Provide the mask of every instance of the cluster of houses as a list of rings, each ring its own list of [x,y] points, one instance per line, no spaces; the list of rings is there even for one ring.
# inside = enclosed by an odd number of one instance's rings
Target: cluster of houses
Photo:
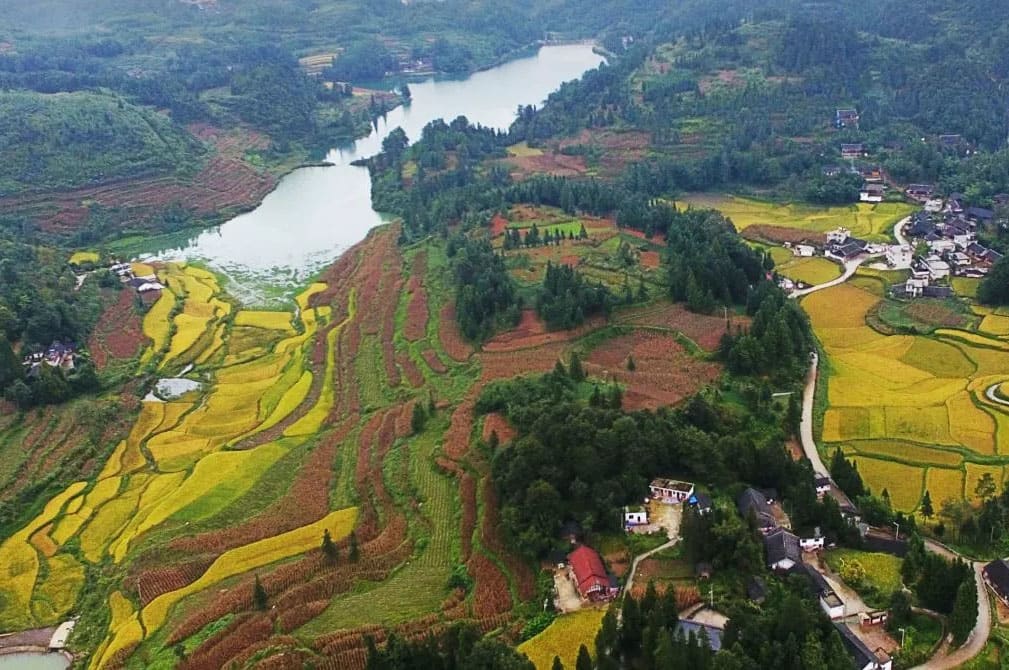
[[[34,352],[23,357],[22,364],[25,370],[25,376],[30,379],[36,377],[40,374],[43,365],[68,371],[74,369],[77,355],[77,347],[72,343],[54,342],[44,351]]]
[[[133,270],[133,266],[129,263],[116,263],[109,267],[109,271],[116,275],[122,283],[126,284],[138,294],[145,303],[156,301],[160,296],[165,286],[159,282],[155,274],[137,276]]]
[[[810,536],[801,537],[791,532],[783,519],[784,515],[776,501],[774,492],[747,488],[737,497],[737,509],[742,516],[753,519],[762,535],[767,565],[773,571],[780,574],[797,574],[808,580],[811,589],[817,598],[821,608],[833,622],[856,667],[862,670],[892,670],[892,658],[881,648],[872,651],[843,621],[847,615],[844,601],[821,573],[812,565],[803,561],[803,553],[816,552],[824,548],[824,538],[817,528]],[[865,628],[884,624],[887,618],[886,611],[878,611],[859,614],[860,624]],[[760,599],[765,589],[759,580],[753,579],[747,590],[752,599]],[[823,495],[831,489],[828,477],[818,477],[816,483],[818,494]]]
[[[911,275],[902,286],[895,288],[895,295],[908,298],[925,297],[948,297],[952,295],[952,291],[945,281],[952,276],[979,278],[986,276],[992,266],[1002,258],[1002,254],[977,242],[977,228],[991,222],[993,215],[991,210],[973,207],[964,208],[962,194],[952,194],[937,212],[933,206],[915,214],[905,232],[907,236],[928,249],[927,255],[914,257],[910,266]]]
[[[706,494],[696,491],[693,483],[666,478],[655,478],[649,485],[650,496],[648,500],[663,504],[686,504],[702,515],[711,511],[713,503],[712,499]],[[623,508],[623,521],[625,530],[632,531],[637,528],[650,527],[651,521],[647,505],[634,505]]]

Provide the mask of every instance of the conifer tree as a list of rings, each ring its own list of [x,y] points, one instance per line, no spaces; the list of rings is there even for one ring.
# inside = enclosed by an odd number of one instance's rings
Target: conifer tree
[[[255,578],[253,589],[253,602],[256,609],[264,611],[268,608],[268,596],[257,574]]]

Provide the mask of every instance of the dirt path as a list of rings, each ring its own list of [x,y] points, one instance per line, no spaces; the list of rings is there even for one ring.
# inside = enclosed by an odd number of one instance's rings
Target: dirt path
[[[999,389],[1002,385],[1002,383],[997,383],[987,388],[985,392],[986,397],[993,402],[1005,406],[1009,406],[1009,401],[999,397],[998,392]]]
[[[845,271],[841,276],[833,280],[804,289],[793,291],[788,297],[794,299],[802,297],[811,293],[833,287],[842,284],[852,277],[861,265],[875,256],[864,255],[845,263],[844,264]]]
[[[898,245],[911,245],[904,235],[903,232],[904,227],[910,222],[911,218],[910,216],[897,222],[894,227],[893,231],[893,235]]]
[[[639,563],[643,560],[663,550],[675,546],[680,539],[677,537],[657,547],[635,557],[632,562],[623,591],[626,594],[631,593],[633,588],[633,582]]]

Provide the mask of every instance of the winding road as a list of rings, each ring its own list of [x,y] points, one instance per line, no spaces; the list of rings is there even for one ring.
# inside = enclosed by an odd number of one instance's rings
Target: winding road
[[[975,626],[964,644],[949,654],[937,655],[923,664],[916,666],[914,670],[952,670],[960,667],[981,653],[988,640],[992,624],[991,602],[982,575],[983,563],[967,559],[941,543],[926,539],[925,544],[926,549],[949,560],[960,558],[968,561],[974,573],[978,605],[978,616]],[[803,394],[802,413],[800,423],[800,439],[804,454],[811,464],[815,474],[830,477],[829,472],[822,461],[813,436],[813,412],[819,357],[817,352],[812,351]],[[869,256],[863,256],[845,264],[845,273],[838,279],[792,293],[789,297],[798,298],[813,292],[841,284],[851,277]],[[997,395],[998,383],[986,389],[986,397],[999,404],[1009,406],[1009,402]],[[895,225],[893,233],[899,244],[908,244],[901,231],[910,219],[906,218]],[[632,567],[632,574],[637,565],[636,560]]]
[[[1002,398],[999,394],[999,388],[1005,384],[1000,382],[991,386],[986,389],[985,394],[988,399],[993,402],[1005,406],[1009,406],[1009,400]]]

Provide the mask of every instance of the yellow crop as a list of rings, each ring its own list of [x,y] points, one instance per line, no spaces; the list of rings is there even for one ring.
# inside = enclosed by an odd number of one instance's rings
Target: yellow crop
[[[311,388],[313,376],[311,372],[305,371],[294,386],[287,391],[267,420],[257,427],[256,433],[267,430],[281,422],[299,407],[306,399]]]
[[[116,563],[120,563],[126,555],[130,544],[136,536],[135,532],[147,515],[164,497],[177,488],[185,478],[186,473],[181,471],[165,474],[153,475],[141,494],[137,505],[137,509],[127,525],[110,546],[109,551]]]
[[[551,670],[555,656],[559,656],[565,668],[574,668],[580,646],[584,644],[590,650],[594,650],[594,641],[606,610],[598,609],[586,609],[559,616],[545,630],[520,645],[518,651],[525,654],[538,670]]]
[[[964,473],[960,470],[951,470],[932,467],[928,469],[928,474],[926,480],[926,488],[929,492],[933,507],[937,510],[945,500],[963,500],[963,487]]]
[[[843,283],[839,286],[813,293],[802,299],[802,303],[816,329],[825,328],[840,328],[861,327],[865,326],[865,315],[880,299],[866,291]]]
[[[884,460],[891,458],[924,465],[935,465],[953,467],[959,467],[963,461],[962,456],[955,452],[932,448],[907,442],[900,442],[889,440],[868,440],[850,443],[857,453],[868,457],[879,456]]]
[[[150,264],[137,262],[131,264],[132,273],[137,276],[147,276],[155,274],[155,270]]]
[[[158,629],[164,622],[171,608],[186,596],[199,592],[223,580],[304,552],[319,546],[324,532],[328,529],[333,539],[338,540],[347,536],[354,527],[358,511],[356,507],[333,512],[316,522],[274,537],[255,542],[226,552],[217,559],[197,581],[184,588],[159,596],[145,607],[142,612],[143,623],[149,633]]]
[[[30,538],[30,544],[44,556],[48,558],[54,556],[59,548],[53,539],[50,534],[53,529],[53,524],[50,523],[36,531]]]
[[[143,633],[137,613],[133,615],[114,632],[100,659],[95,655],[90,668],[102,668],[110,661],[115,654],[122,650],[140,643],[143,639]]]
[[[903,511],[912,511],[918,504],[922,495],[922,488],[924,469],[886,461],[859,456],[853,459],[857,464],[860,475],[869,487],[874,495],[880,496],[885,488],[888,492],[892,504],[895,509]]]
[[[98,253],[93,251],[79,251],[72,254],[68,262],[73,265],[80,265],[88,263],[92,264],[96,264],[99,262],[100,258]]]
[[[33,623],[30,613],[30,602],[39,567],[38,553],[29,543],[29,539],[35,532],[53,521],[68,501],[86,488],[87,482],[75,482],[48,502],[41,513],[25,527],[0,544],[0,629],[18,629],[30,627]]]
[[[280,375],[287,361],[284,356],[273,354],[248,362],[220,369],[216,373],[216,380],[218,384],[245,384],[251,382],[261,381],[265,379],[274,379]]]
[[[796,259],[776,268],[779,274],[794,280],[803,282],[810,285],[816,285],[828,282],[842,275],[842,270],[839,265],[822,257]]]
[[[980,279],[958,277],[954,277],[951,281],[952,287],[957,294],[966,297],[973,299],[977,297],[977,291],[980,284]]]
[[[301,356],[295,356],[287,366],[279,379],[263,393],[259,403],[259,420],[265,420],[276,408],[285,394],[303,377],[303,362]]]
[[[125,440],[118,443],[101,471],[98,479],[102,479],[119,474],[121,470],[123,454],[126,448],[126,442]],[[71,512],[77,510],[70,510]]]
[[[144,353],[141,360],[141,364],[148,362],[155,354],[159,352],[168,344],[170,323],[169,316],[175,305],[176,297],[171,291],[163,291],[161,296],[148,311],[143,320],[143,332],[152,340],[152,344]]]
[[[225,323],[219,323],[215,328],[211,343],[195,361],[196,365],[202,365],[208,362],[217,352],[221,350],[224,344],[224,339]]]
[[[36,625],[50,625],[58,623],[73,609],[79,592],[84,582],[84,568],[72,555],[63,554],[47,559],[48,575],[36,587],[32,604]]]
[[[912,346],[901,359],[902,362],[939,377],[965,378],[975,373],[976,365],[963,352],[959,347],[949,343],[923,337],[916,337]]]
[[[946,329],[944,328],[935,330],[935,335],[953,341],[954,343],[958,340],[974,345],[1005,351],[1009,351],[1009,343],[993,337],[988,337],[978,334],[956,329]]]
[[[964,391],[950,397],[947,401],[950,426],[950,433],[953,438],[969,448],[983,454],[995,454],[995,423],[991,416],[976,406],[973,402],[969,393]]]
[[[203,437],[195,437],[175,431],[169,431],[156,436],[149,441],[148,448],[161,471],[167,472],[179,469],[185,469],[185,465],[179,465],[179,459],[185,459],[195,454],[201,454],[209,451],[210,441]]]
[[[207,319],[203,317],[194,316],[184,311],[176,315],[174,321],[176,330],[171,339],[169,350],[165,357],[162,367],[172,360],[189,350],[206,331]]]
[[[99,508],[80,534],[80,543],[82,554],[88,562],[96,563],[100,561],[105,548],[112,539],[116,537],[127,524],[134,513],[141,493],[149,475],[133,475],[130,479],[127,490]]]
[[[984,317],[979,327],[979,331],[988,334],[999,336],[1004,336],[1009,335],[1009,317],[996,314],[990,314]]]
[[[191,475],[180,485],[163,498],[150,514],[137,528],[138,535],[156,526],[184,508],[206,497],[213,489],[225,485],[236,490],[248,490],[267,467],[281,457],[287,451],[274,442],[248,451],[233,451],[212,453],[200,460],[196,465]]]
[[[261,311],[241,310],[235,314],[234,323],[237,326],[247,326],[256,327],[269,330],[275,330],[293,333],[294,330],[291,324],[292,315],[288,312],[270,311]]]
[[[317,282],[310,285],[309,287],[296,297],[296,301],[299,307],[302,311],[307,310],[309,301],[312,296],[325,290],[329,286],[326,284],[321,282]]]
[[[951,445],[957,444],[950,435],[949,420],[947,405],[943,404],[938,406],[898,407],[889,406],[885,408],[886,422],[886,434],[890,437],[924,443]]]

